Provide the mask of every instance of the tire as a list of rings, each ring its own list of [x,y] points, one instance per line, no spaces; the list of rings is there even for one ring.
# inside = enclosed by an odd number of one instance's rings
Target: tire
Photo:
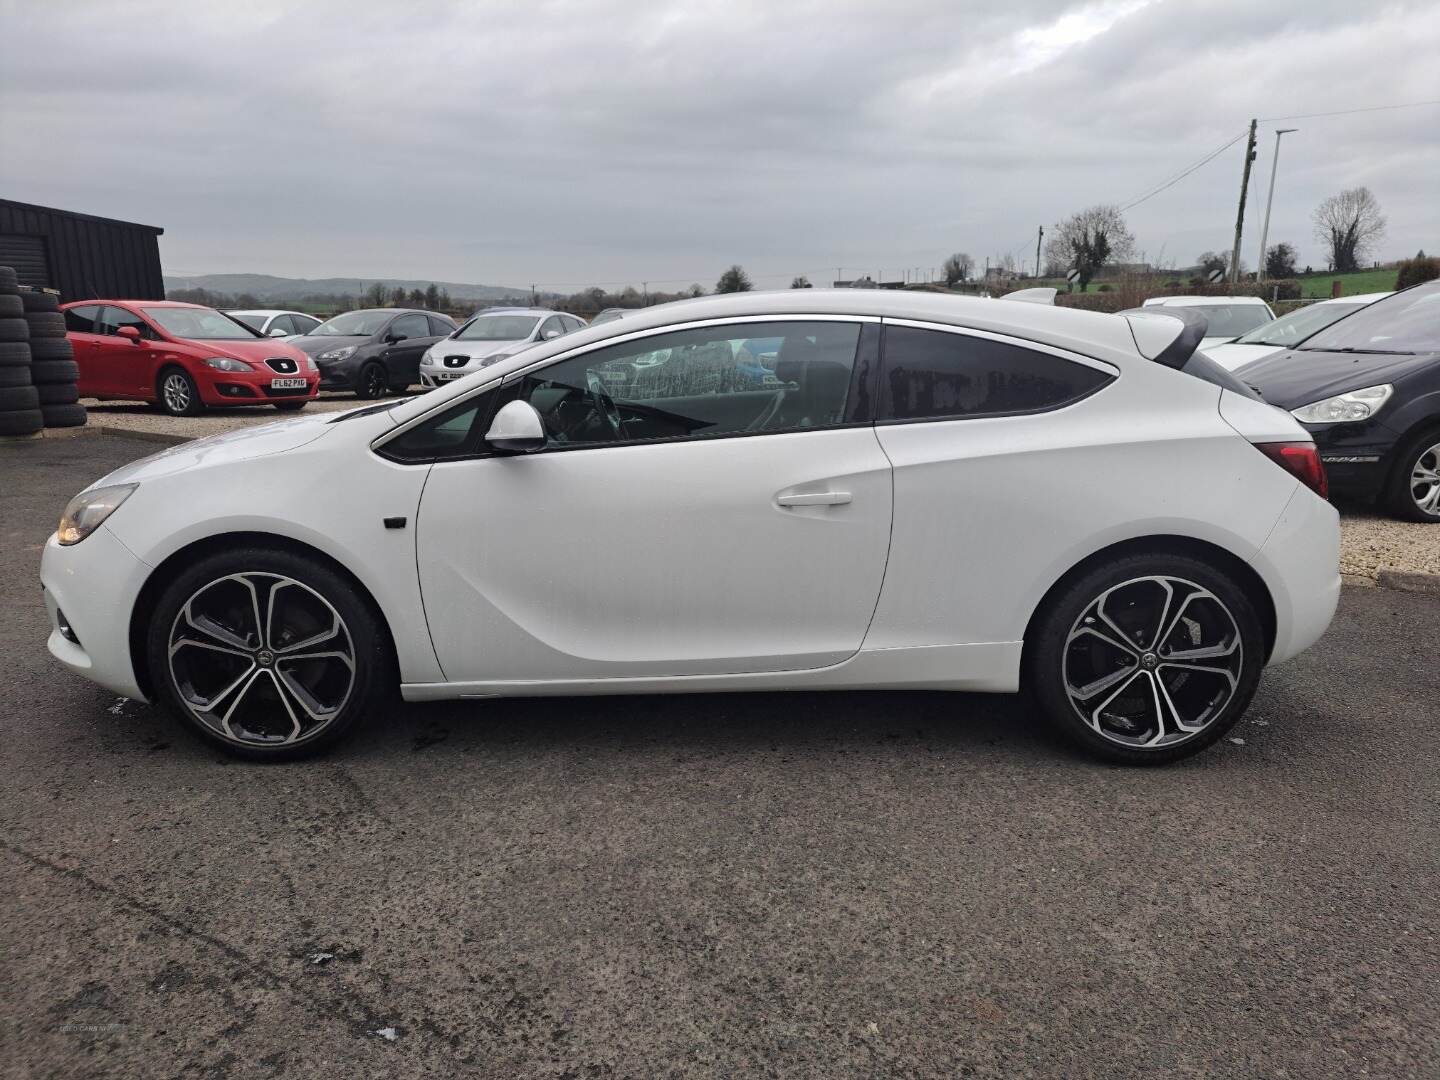
[[[30,364],[31,380],[35,385],[70,383],[78,382],[79,366],[74,360],[36,360]]]
[[[36,409],[40,403],[37,389],[33,386],[20,386],[0,390],[0,412],[30,411]]]
[[[24,312],[58,312],[58,298],[55,294],[34,290],[23,290],[18,295]]]
[[[0,342],[27,342],[31,336],[29,327],[26,320],[20,317],[0,318]]]
[[[0,366],[0,388],[8,388],[32,386],[29,365],[14,365],[12,366]]]
[[[0,436],[17,436],[30,435],[43,429],[43,417],[38,409],[7,412],[0,412]]]
[[[326,564],[303,555],[261,547],[242,547],[211,554],[182,569],[163,589],[146,630],[146,657],[157,700],[197,736],[233,755],[254,760],[286,760],[321,752],[350,734],[389,698],[396,683],[388,638],[379,618],[351,581]],[[282,640],[313,642],[304,652],[334,652],[349,656],[351,667],[334,656],[291,666],[284,659]],[[298,683],[320,707],[318,714],[282,688],[281,674]],[[270,613],[273,591],[279,627],[259,632],[254,611]],[[196,630],[196,622],[229,630],[228,635]],[[202,647],[206,644],[232,649],[230,653]],[[200,641],[201,647],[180,645],[184,641]]]
[[[357,374],[355,384],[355,396],[362,400],[375,400],[383,397],[388,387],[388,377],[384,368],[380,363],[372,361],[364,365]]]
[[[156,387],[156,408],[170,416],[197,416],[205,409],[193,379],[182,368],[170,367],[163,370],[158,377]]]
[[[78,404],[70,403],[68,404],[44,404],[40,406],[45,428],[79,427],[87,424],[88,414],[84,406]]]
[[[46,406],[64,405],[76,403],[79,399],[78,386],[74,383],[43,384],[37,388],[39,404]]]
[[[41,338],[31,340],[29,346],[33,359],[37,361],[46,360],[74,360],[74,345],[67,339]]]
[[[274,403],[274,408],[279,411],[284,412],[296,412],[303,409],[308,403],[308,401],[289,401]]]
[[[16,291],[18,287],[18,282],[16,272],[14,269],[8,266],[0,266],[0,292],[12,293]]]
[[[0,294],[0,318],[19,318],[23,316],[25,310],[20,297],[13,294]]]
[[[1026,689],[1054,728],[1064,737],[1096,757],[1124,764],[1165,765],[1196,753],[1215,743],[1239,720],[1253,698],[1265,660],[1264,638],[1257,612],[1243,589],[1228,574],[1192,556],[1158,553],[1123,556],[1088,571],[1047,599],[1027,636],[1023,666]],[[1210,657],[1166,660],[1174,654],[1227,647],[1230,651]],[[1163,729],[1157,726],[1156,683],[1165,688],[1166,717]],[[1155,642],[1163,615],[1169,630]],[[1173,607],[1165,612],[1167,590]]]
[[[30,311],[25,314],[24,319],[29,328],[29,338],[34,339],[42,339],[47,338],[64,339],[66,334],[65,320],[63,314],[53,311]]]
[[[31,362],[32,355],[28,342],[0,342],[0,367],[28,367]]]
[[[1382,500],[1387,510],[1397,518],[1430,524],[1440,523],[1440,426],[1420,432],[1407,441],[1397,455],[1395,466]]]

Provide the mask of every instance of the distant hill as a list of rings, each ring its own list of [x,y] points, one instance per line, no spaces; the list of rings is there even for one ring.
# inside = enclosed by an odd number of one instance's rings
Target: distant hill
[[[431,284],[448,292],[453,300],[475,301],[504,299],[510,297],[529,297],[529,288],[425,280],[340,278],[314,279],[298,279],[259,274],[208,274],[192,276],[165,275],[164,282],[167,293],[175,290],[198,288],[231,295],[248,294],[266,302],[295,302],[306,296],[335,295],[359,296],[377,282],[392,291],[398,287],[424,290]]]

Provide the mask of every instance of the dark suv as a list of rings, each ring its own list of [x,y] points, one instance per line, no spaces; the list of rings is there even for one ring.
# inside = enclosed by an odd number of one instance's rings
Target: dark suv
[[[418,361],[431,345],[457,330],[456,324],[444,314],[418,310],[385,308],[351,311],[332,318],[303,336],[290,339],[289,343],[313,357],[321,374],[321,390],[352,390],[362,399],[380,398],[388,392],[402,392],[419,380]]]

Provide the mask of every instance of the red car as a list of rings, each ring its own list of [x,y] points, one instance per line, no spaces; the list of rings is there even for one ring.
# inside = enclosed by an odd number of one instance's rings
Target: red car
[[[197,415],[207,406],[272,405],[283,411],[298,410],[317,395],[320,375],[312,360],[301,350],[262,335],[235,319],[205,306],[165,301],[88,300],[61,305],[79,369],[79,394],[100,399],[146,400],[170,415]]]

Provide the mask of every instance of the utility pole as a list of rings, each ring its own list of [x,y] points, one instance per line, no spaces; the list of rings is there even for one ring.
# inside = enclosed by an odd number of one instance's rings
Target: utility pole
[[[1252,165],[1256,155],[1256,140],[1257,120],[1252,118],[1249,127],[1238,207],[1230,271],[1230,280],[1232,285],[1238,283],[1242,232],[1248,186]]]
[[[1262,227],[1259,261],[1257,268],[1257,283],[1262,282],[1265,276],[1266,254],[1266,248],[1275,184],[1281,138],[1284,134],[1294,132],[1299,129],[1277,129],[1275,133],[1276,139],[1265,214]]]
[[[1040,276],[1041,268],[1041,249],[1044,232],[1043,225],[1038,227],[1036,254],[1035,272],[1034,276],[1038,280]]]
[[[648,299],[648,282],[642,282],[642,298],[643,306],[649,306]]]
[[[536,303],[536,286],[533,282],[531,286],[532,302],[533,307]]]

